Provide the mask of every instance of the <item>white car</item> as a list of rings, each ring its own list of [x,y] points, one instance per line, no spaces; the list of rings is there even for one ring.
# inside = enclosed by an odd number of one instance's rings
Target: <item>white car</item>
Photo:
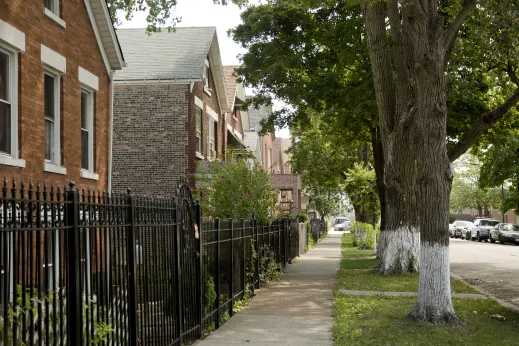
[[[343,232],[349,230],[351,223],[350,219],[349,218],[339,217],[335,219],[334,228],[335,231],[338,231]]]

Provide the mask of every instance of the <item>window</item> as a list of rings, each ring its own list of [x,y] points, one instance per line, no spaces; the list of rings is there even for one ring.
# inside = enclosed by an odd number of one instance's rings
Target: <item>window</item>
[[[0,50],[0,152],[11,154],[11,104],[10,100],[11,100],[10,76],[11,56],[7,52]]]
[[[81,168],[87,171],[93,172],[94,168],[93,165],[94,161],[93,150],[93,130],[94,108],[94,97],[93,92],[83,89],[81,92]]]
[[[204,83],[204,87],[207,88],[209,87],[209,68],[208,64],[205,64],[204,67],[203,77]]]
[[[272,164],[271,159],[272,161],[272,150],[273,149],[269,148],[268,155],[268,166],[267,168],[268,172],[272,172]]]
[[[197,107],[196,110],[196,150],[198,153],[202,153],[202,131],[201,127],[202,121],[202,111],[201,109]]]
[[[60,77],[46,72],[44,76],[44,142],[45,160],[59,166],[60,164],[60,99]]]
[[[214,119],[210,116],[208,116],[208,139],[209,155],[210,157],[214,157],[213,153],[216,151],[215,132],[215,123]]]
[[[44,0],[44,7],[49,10],[53,13],[59,16],[59,0]]]

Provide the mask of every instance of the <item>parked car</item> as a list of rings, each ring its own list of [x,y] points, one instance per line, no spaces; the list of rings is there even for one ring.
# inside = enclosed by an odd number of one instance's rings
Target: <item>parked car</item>
[[[499,243],[504,245],[507,242],[514,243],[515,245],[519,245],[519,225],[512,224],[506,223],[498,223],[490,233],[490,239],[491,243],[496,243],[494,242],[499,241]]]
[[[338,217],[335,219],[334,226],[334,230],[343,232],[350,229],[351,223],[351,222],[349,218],[343,217]]]
[[[461,234],[460,238],[465,239],[469,239],[471,232],[474,227],[474,222],[464,221],[465,223],[461,228]]]
[[[450,223],[449,226],[449,234],[451,238],[454,236],[455,226],[454,228],[454,223]]]
[[[482,218],[480,219],[476,219],[473,223],[473,227],[469,231],[465,233],[465,240],[478,240],[479,242],[483,241],[487,241],[490,237],[490,232],[499,222],[498,220],[486,218]]]
[[[462,236],[462,230],[466,230],[465,231],[469,229],[471,222],[458,220],[454,222],[454,227],[450,235],[451,238],[461,238]]]

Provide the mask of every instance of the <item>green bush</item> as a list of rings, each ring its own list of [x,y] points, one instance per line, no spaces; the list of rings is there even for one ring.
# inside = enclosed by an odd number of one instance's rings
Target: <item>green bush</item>
[[[308,222],[309,219],[307,214],[305,212],[301,211],[299,212],[298,212],[296,216],[297,220],[301,223],[305,223]]]
[[[360,245],[370,249],[372,249],[374,244],[373,233],[373,227],[371,224],[359,222],[353,222],[350,228],[353,234],[353,242],[356,243],[357,241],[357,237],[355,234],[355,230],[359,230],[363,232],[364,236],[362,237]],[[377,239],[379,239],[380,233],[380,229],[378,225],[376,229],[377,233]],[[353,245],[356,246],[358,245]]]
[[[272,188],[270,175],[256,167],[250,167],[249,163],[244,159],[234,159],[226,163],[217,162],[213,163],[205,174],[205,177],[200,179],[202,185],[197,192],[200,199],[204,215],[213,217],[238,219],[243,218],[250,218],[253,212],[257,219],[266,222],[270,219],[273,214],[276,200],[276,194]]]

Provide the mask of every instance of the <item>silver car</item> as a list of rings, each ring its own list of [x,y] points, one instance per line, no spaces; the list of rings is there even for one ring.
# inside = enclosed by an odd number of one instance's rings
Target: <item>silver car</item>
[[[495,244],[495,241],[499,241],[500,244],[504,244],[508,242],[510,243],[514,243],[515,245],[519,245],[519,225],[504,223],[498,223],[495,227],[490,233],[490,241]]]
[[[479,242],[486,241],[490,238],[490,232],[499,222],[498,220],[486,218],[482,218],[480,219],[476,219],[473,224],[472,228],[466,233],[464,238],[467,240],[478,240]]]
[[[335,231],[338,231],[343,232],[347,230],[349,230],[351,223],[350,219],[348,218],[339,217],[335,219],[334,228]]]

